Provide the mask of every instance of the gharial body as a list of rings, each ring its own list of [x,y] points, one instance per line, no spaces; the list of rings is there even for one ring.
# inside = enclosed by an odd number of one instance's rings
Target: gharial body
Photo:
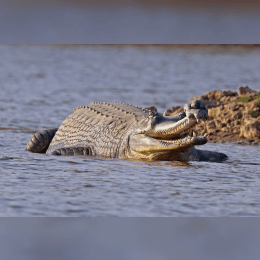
[[[143,159],[151,161],[156,160],[174,160],[187,161],[191,160],[206,161],[212,161],[219,162],[228,158],[222,153],[199,150],[194,147],[196,145],[202,145],[206,143],[208,139],[204,136],[200,137],[190,135],[192,129],[199,120],[206,120],[208,117],[208,112],[203,102],[198,99],[189,104],[184,105],[184,111],[174,116],[164,116],[161,114],[153,111],[124,103],[117,103],[93,102],[86,106],[74,109],[74,113],[68,116],[59,128],[49,129],[43,131],[35,134],[31,139],[27,145],[26,150],[33,152],[44,153],[56,155],[84,155],[101,156],[113,158],[126,158]]]

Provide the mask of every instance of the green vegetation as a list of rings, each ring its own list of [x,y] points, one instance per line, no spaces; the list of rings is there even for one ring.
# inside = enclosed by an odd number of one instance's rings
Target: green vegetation
[[[258,96],[250,97],[242,97],[235,100],[232,102],[249,102],[253,100],[254,99],[260,99],[260,95],[256,95]],[[260,100],[258,100],[255,104],[260,102]]]
[[[260,97],[260,95],[256,95],[258,96],[253,97],[253,99],[259,99]]]
[[[260,112],[254,111],[250,111],[251,116],[255,118],[258,118],[256,117],[260,116]]]
[[[250,97],[241,97],[233,101],[234,102],[249,102],[256,99],[258,100],[255,102],[254,103],[255,107],[259,107],[260,109],[260,95],[256,95],[258,96]],[[260,112],[258,111],[250,111],[251,116],[255,118],[258,118],[256,117],[260,116]]]
[[[239,98],[233,101],[234,102],[248,102],[252,100],[252,97],[242,97],[240,98]]]
[[[260,107],[260,99],[258,100],[254,103],[257,107]]]

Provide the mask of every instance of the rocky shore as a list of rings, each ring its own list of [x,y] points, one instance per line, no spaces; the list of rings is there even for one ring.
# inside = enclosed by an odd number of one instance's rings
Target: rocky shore
[[[207,134],[209,142],[234,142],[240,144],[251,144],[256,145],[260,144],[260,90],[255,91],[246,86],[242,87],[238,87],[238,92],[214,90],[203,95],[192,98],[189,103],[196,99],[202,100],[206,105],[208,109],[209,118],[207,121],[198,123],[194,129],[194,133],[199,136]],[[183,110],[183,107],[175,106],[164,112],[164,115],[171,116]]]

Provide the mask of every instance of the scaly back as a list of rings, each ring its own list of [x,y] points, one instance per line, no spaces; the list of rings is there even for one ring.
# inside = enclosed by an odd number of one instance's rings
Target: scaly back
[[[113,102],[109,103],[101,102],[92,102],[90,105],[82,107],[75,108],[73,114],[69,115],[67,119],[62,123],[52,141],[46,153],[50,153],[59,148],[80,147],[89,147],[92,155],[98,155],[112,157],[119,157],[125,153],[127,148],[127,137],[140,123],[143,119],[149,116],[153,116],[155,113],[143,108],[137,107],[124,103],[119,103]]]

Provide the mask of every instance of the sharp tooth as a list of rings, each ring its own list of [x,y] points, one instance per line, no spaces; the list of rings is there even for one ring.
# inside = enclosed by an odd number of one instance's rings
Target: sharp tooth
[[[196,137],[196,133],[194,131],[193,133],[193,137]]]
[[[207,137],[208,136],[206,132],[204,135],[204,137]]]
[[[196,121],[197,119],[197,123],[199,123],[199,119],[197,117]]]

